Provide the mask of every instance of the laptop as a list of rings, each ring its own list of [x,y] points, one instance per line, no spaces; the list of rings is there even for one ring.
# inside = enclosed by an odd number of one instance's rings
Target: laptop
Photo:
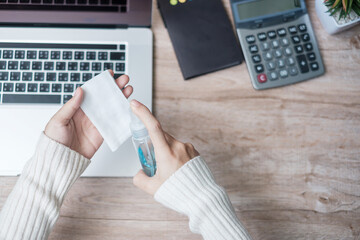
[[[151,23],[152,0],[0,0],[0,176],[15,176],[20,174],[25,164],[34,153],[39,136],[50,119],[59,108],[70,99],[75,89],[83,84],[97,74],[107,69],[113,69],[116,77],[125,74],[130,76],[130,83],[134,88],[134,92],[131,97],[139,100],[151,109],[152,103],[152,62],[153,44],[152,33],[150,29]],[[141,167],[135,151],[129,138],[116,152],[111,152],[105,142],[91,160],[92,162],[82,176],[89,176],[108,177],[133,176]]]

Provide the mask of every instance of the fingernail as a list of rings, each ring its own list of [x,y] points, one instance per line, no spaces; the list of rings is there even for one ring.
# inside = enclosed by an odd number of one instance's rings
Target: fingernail
[[[135,107],[139,107],[141,105],[140,102],[139,102],[136,100],[132,100],[131,103],[132,106]]]

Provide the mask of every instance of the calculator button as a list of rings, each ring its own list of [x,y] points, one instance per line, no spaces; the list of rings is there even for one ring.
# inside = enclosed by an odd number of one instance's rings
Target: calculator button
[[[272,80],[273,81],[278,79],[278,74],[275,72],[271,72],[270,75],[270,80]]]
[[[302,24],[298,25],[298,28],[300,32],[304,32],[308,29],[307,28],[305,24]]]
[[[264,70],[264,66],[261,64],[259,64],[255,66],[255,69],[257,73],[262,73]]]
[[[256,45],[253,45],[249,46],[249,49],[251,53],[257,53],[258,51],[258,46]]]
[[[282,54],[281,50],[276,50],[275,49],[274,54],[276,58],[280,58],[282,55]]]
[[[295,62],[294,58],[290,57],[286,60],[287,65],[291,66],[295,64]]]
[[[292,34],[296,34],[297,33],[297,29],[296,26],[290,26],[288,29],[291,35]]]
[[[312,51],[313,49],[313,47],[311,43],[307,43],[305,44],[304,45],[304,46],[307,52],[308,51]]]
[[[306,42],[310,40],[310,37],[308,33],[304,34],[302,34],[301,37],[304,42]]]
[[[309,61],[313,61],[316,60],[316,56],[315,53],[309,53],[308,52],[307,57]]]
[[[309,72],[309,69],[305,55],[300,55],[296,57],[298,62],[301,73],[305,73]]]
[[[268,61],[272,59],[273,57],[271,53],[272,52],[268,52],[264,54],[264,58]]]
[[[289,69],[290,75],[292,76],[296,76],[298,73],[298,71],[296,67],[293,67]]]
[[[287,57],[288,56],[292,55],[292,51],[290,47],[288,47],[284,49],[284,53]]]
[[[317,62],[312,62],[314,63],[310,63],[310,67],[312,71],[315,71],[319,69],[319,66]]]
[[[267,80],[267,76],[264,74],[261,74],[257,75],[258,82],[261,83],[265,83]]]
[[[286,36],[286,32],[285,28],[280,28],[282,29],[278,29],[277,32],[280,37]]]
[[[261,44],[261,48],[264,52],[265,51],[269,50],[270,47],[268,42],[265,42]]]
[[[274,31],[268,31],[267,34],[270,39],[272,39],[276,38],[276,32]]]
[[[261,41],[265,41],[267,38],[266,34],[264,33],[259,33],[258,35],[258,39]]]
[[[252,59],[254,63],[258,63],[261,62],[261,58],[260,55],[256,54],[258,55],[254,55],[253,54]]]
[[[303,51],[303,47],[300,45],[294,47],[297,54],[298,53],[302,53]]]
[[[274,62],[268,62],[266,65],[268,70],[274,70],[276,66]]]
[[[281,45],[285,47],[289,45],[289,40],[286,38],[282,38],[281,41]]]
[[[279,42],[277,40],[273,40],[275,41],[272,41],[272,47],[274,48],[278,48],[279,46]]]
[[[300,37],[298,36],[293,36],[291,37],[294,44],[296,44],[300,43]]]
[[[277,63],[279,68],[281,68],[285,67],[285,63],[283,59],[280,59],[280,61],[279,59]]]
[[[281,78],[284,78],[288,77],[288,72],[285,68],[284,70],[280,70],[279,74]]]
[[[254,41],[256,40],[254,35],[248,35],[250,36],[246,36],[246,39],[247,43],[251,44],[256,42]]]

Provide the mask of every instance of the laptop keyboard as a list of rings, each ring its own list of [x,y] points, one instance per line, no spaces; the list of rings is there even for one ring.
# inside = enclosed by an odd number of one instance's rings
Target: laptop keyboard
[[[41,104],[45,103],[56,104],[66,103],[71,98],[74,91],[84,83],[103,71],[111,68],[115,74],[115,78],[127,73],[127,43],[113,44],[77,44],[31,43],[0,43],[0,104],[16,103],[20,104],[27,103],[37,103]]]
[[[92,11],[115,12],[127,12],[127,0],[0,0],[0,10],[33,10],[39,11],[43,10],[45,11],[49,10],[56,11]]]

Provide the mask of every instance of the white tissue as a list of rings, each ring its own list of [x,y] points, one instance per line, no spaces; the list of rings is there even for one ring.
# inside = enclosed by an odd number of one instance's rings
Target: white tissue
[[[84,112],[100,133],[104,139],[105,142],[113,152],[117,150],[131,135],[129,125],[131,120],[129,108],[130,108],[129,103],[115,82],[109,71],[105,71],[88,81],[81,87],[84,92],[84,98],[81,107]]]

